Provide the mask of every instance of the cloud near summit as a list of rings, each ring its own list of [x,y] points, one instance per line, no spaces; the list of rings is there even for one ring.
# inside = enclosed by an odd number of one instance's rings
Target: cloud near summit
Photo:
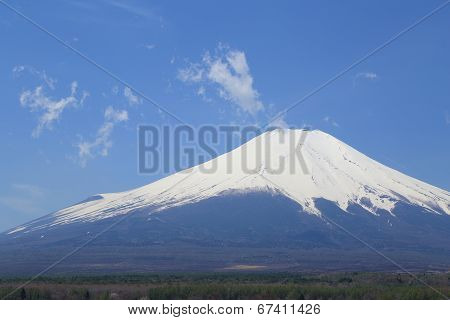
[[[213,87],[217,90],[219,97],[233,103],[243,111],[252,115],[256,115],[260,111],[264,109],[264,105],[260,99],[260,93],[254,88],[253,79],[247,61],[245,52],[220,46],[219,47],[216,54],[212,56],[208,51],[203,55],[201,63],[190,63],[186,68],[178,69],[178,79],[186,83],[196,83],[200,85],[201,91],[203,96],[205,92],[205,86]]]
[[[99,128],[95,137],[92,141],[81,141],[76,145],[78,149],[78,161],[81,166],[84,167],[87,165],[87,161],[97,156],[101,156],[105,157],[108,155],[109,151],[113,144],[111,137],[113,131],[115,126],[119,123],[129,121],[128,112],[125,110],[119,110],[115,109],[111,106],[109,106],[105,109],[104,116],[104,121],[103,125]]]

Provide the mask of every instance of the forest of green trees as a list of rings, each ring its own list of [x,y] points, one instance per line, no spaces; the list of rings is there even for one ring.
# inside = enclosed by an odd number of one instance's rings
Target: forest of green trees
[[[0,298],[13,299],[150,299],[154,300],[169,299],[441,299],[450,296],[450,273],[418,274],[413,275],[396,273],[342,273],[320,274],[278,273],[220,273],[194,274],[151,274],[133,275],[41,277],[22,287],[28,279],[0,279]]]

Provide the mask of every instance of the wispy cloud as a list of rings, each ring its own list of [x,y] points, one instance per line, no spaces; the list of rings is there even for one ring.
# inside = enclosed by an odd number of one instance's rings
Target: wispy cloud
[[[329,116],[325,116],[323,119],[323,121],[329,124],[330,124],[335,127],[339,127],[339,124],[333,119]]]
[[[201,63],[192,63],[185,68],[178,70],[178,79],[184,82],[197,83],[203,88],[207,85],[215,86],[220,97],[235,104],[243,111],[252,115],[264,109],[264,106],[260,99],[260,95],[253,85],[253,78],[250,72],[245,53],[242,51],[232,49],[220,45],[213,56],[208,52],[204,53]],[[199,92],[204,94],[204,89]]]
[[[206,88],[204,86],[200,86],[197,91],[197,95],[201,97],[203,101],[207,102],[209,103],[213,101],[211,98],[210,99],[206,93]]]
[[[69,0],[66,2],[78,10],[82,10],[83,16],[83,20],[90,23],[98,23],[111,25],[115,26],[122,25],[137,27],[141,27],[149,22],[159,24],[160,28],[164,28],[164,18],[158,14],[157,10],[148,2],[124,0],[107,0],[91,1]],[[114,15],[114,19],[111,19],[111,11]],[[76,19],[73,17],[69,16],[68,19]],[[76,22],[80,22],[78,18]],[[102,11],[102,14],[97,14]],[[121,13],[118,15],[115,13]]]
[[[41,188],[37,186],[29,184],[15,183],[10,186],[10,190],[7,194],[0,196],[0,204],[1,204],[15,211],[22,213],[29,214],[33,214],[41,211],[39,207],[41,202],[45,197],[45,191]]]
[[[155,48],[156,46],[155,44],[149,43],[148,44],[144,44],[144,47],[149,50],[151,50]]]
[[[54,98],[46,94],[43,86],[38,86],[33,90],[26,90],[21,93],[19,99],[21,106],[30,109],[31,112],[35,112],[39,114],[37,127],[32,131],[32,136],[38,138],[44,129],[52,129],[53,124],[61,118],[63,111],[69,107],[73,107],[83,105],[84,101],[89,94],[86,90],[78,98],[77,95],[78,85],[76,81],[72,81],[70,88],[70,95],[57,99]]]
[[[22,65],[18,65],[13,68],[12,72],[14,77],[19,77],[25,72],[37,77],[43,81],[51,90],[54,90],[57,82],[57,80],[47,75],[46,70],[40,71],[30,66]]]
[[[113,95],[117,95],[119,92],[119,86],[116,85],[112,87],[111,91]]]
[[[56,89],[57,80],[47,75],[46,70],[40,71],[30,66],[23,65],[19,65],[14,67],[12,71],[14,77],[20,77],[25,71],[43,82],[32,90],[25,90],[20,93],[19,98],[20,105],[39,115],[37,127],[32,132],[32,136],[35,138],[39,137],[44,129],[52,129],[54,123],[60,119],[64,110],[69,107],[82,106],[90,93],[84,90],[78,95],[78,85],[77,81],[73,81],[70,85],[70,94],[67,96],[59,98],[54,98],[47,92],[48,90],[53,91]]]
[[[155,13],[152,9],[143,6],[139,6],[130,1],[107,0],[104,0],[105,3],[113,7],[133,15],[136,16],[147,19],[161,19]]]
[[[36,198],[40,198],[44,196],[44,190],[40,187],[34,185],[28,184],[18,183],[14,183],[12,186],[13,189],[17,191],[25,194],[30,196],[31,197]]]
[[[134,94],[132,90],[128,87],[125,87],[123,93],[127,101],[130,106],[142,104],[142,98]]]
[[[181,69],[178,70],[178,76],[177,74],[178,79],[182,81],[183,82],[198,82],[205,81],[204,77],[204,73],[206,72],[203,65],[198,63],[193,64],[191,63],[188,67]]]
[[[376,73],[372,72],[362,72],[357,74],[356,74],[354,78],[355,81],[361,79],[370,80],[372,81],[378,79],[379,77]]]
[[[445,121],[447,125],[450,125],[450,115],[448,111],[446,111],[445,116]]]
[[[110,106],[106,108],[104,115],[104,122],[102,126],[98,129],[95,139],[92,141],[82,141],[77,144],[78,152],[78,159],[81,166],[84,167],[87,165],[87,161],[98,156],[102,156],[104,157],[108,155],[109,151],[113,144],[111,137],[113,131],[115,126],[119,123],[128,121],[128,114],[126,110],[117,110]]]

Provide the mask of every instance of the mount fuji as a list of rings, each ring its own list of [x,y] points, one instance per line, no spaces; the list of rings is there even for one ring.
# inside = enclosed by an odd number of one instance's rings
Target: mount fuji
[[[6,273],[29,272],[35,271],[74,249],[77,253],[55,266],[55,270],[61,272],[108,272],[121,271],[268,269],[266,270],[378,270],[397,269],[398,265],[419,270],[447,270],[450,266],[450,193],[401,173],[373,160],[332,136],[318,130],[275,129],[264,133],[233,150],[205,163],[174,174],[148,185],[129,191],[95,195],[79,203],[7,231],[0,236],[0,266]]]

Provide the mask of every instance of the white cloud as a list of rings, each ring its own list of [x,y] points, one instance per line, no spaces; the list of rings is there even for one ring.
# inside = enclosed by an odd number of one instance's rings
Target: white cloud
[[[141,98],[133,93],[133,92],[129,87],[125,87],[123,93],[128,102],[129,106],[142,104],[142,98]]]
[[[197,94],[201,96],[204,96],[206,92],[206,89],[202,86],[201,85],[197,91]]]
[[[355,76],[355,80],[359,79],[374,80],[378,79],[379,78],[377,74],[373,72],[361,72],[363,73],[359,73]]]
[[[148,6],[138,6],[134,4],[129,1],[107,0],[105,0],[106,3],[118,9],[126,12],[130,14],[147,20],[151,19],[152,20],[156,20],[161,21],[162,18],[156,15],[153,11],[154,10],[149,9]]]
[[[25,69],[25,66],[21,65],[17,65],[19,66],[14,66],[12,71],[13,73],[13,75],[17,76],[21,74]]]
[[[204,86],[200,86],[197,91],[197,95],[201,97],[203,101],[210,103],[213,101],[206,93],[206,88]]]
[[[14,67],[12,71],[14,77],[20,77],[23,72],[27,72],[32,75],[37,77],[43,81],[51,90],[54,90],[57,82],[57,80],[47,75],[45,69],[44,71],[40,71],[30,66],[23,65],[19,65]]]
[[[52,129],[53,123],[59,120],[64,110],[69,107],[74,106],[83,106],[85,99],[89,96],[89,92],[83,91],[77,98],[78,84],[75,80],[70,84],[70,95],[57,99],[53,98],[45,92],[45,87],[51,90],[55,90],[57,80],[47,75],[45,71],[39,71],[32,67],[23,65],[19,65],[14,67],[12,71],[14,77],[18,77],[22,75],[22,73],[26,72],[40,79],[43,83],[35,88],[34,90],[26,90],[22,91],[19,97],[20,106],[28,108],[31,112],[35,112],[39,114],[37,127],[32,131],[32,137],[38,138],[44,129]]]
[[[127,26],[125,27],[148,26],[149,22],[155,25],[159,25],[162,29],[165,23],[164,18],[158,14],[157,10],[153,9],[147,1],[115,0],[82,1],[77,0],[65,1],[70,5],[78,9],[83,11],[83,17],[87,22],[109,26]],[[100,12],[110,12],[114,11],[115,18],[113,19],[106,15],[97,14]],[[69,15],[67,18],[73,21],[78,21],[77,19]]]
[[[117,110],[110,106],[106,108],[104,115],[104,122],[102,126],[98,129],[95,139],[92,141],[82,141],[77,144],[78,152],[78,156],[79,162],[82,167],[86,167],[88,159],[93,158],[97,156],[108,156],[109,150],[113,144],[111,139],[111,135],[116,124],[122,122],[128,121],[128,114],[126,110]]]
[[[71,87],[71,94],[72,96],[76,94],[78,88],[78,84],[77,81],[73,81],[71,84],[70,89]]]
[[[119,92],[119,87],[116,85],[112,87],[111,92],[115,95],[117,95]]]
[[[178,70],[178,79],[184,82],[199,82],[204,80],[203,75],[205,71],[203,65],[199,64],[189,64],[191,65],[186,68]]]
[[[330,124],[335,127],[339,127],[339,124],[333,119],[329,116],[327,116],[323,118],[323,122],[324,120],[325,122]]]
[[[144,47],[149,50],[151,50],[155,48],[157,46],[154,44],[148,43],[150,44],[144,44]]]
[[[32,131],[32,136],[36,138],[39,137],[43,129],[52,129],[53,123],[61,118],[62,113],[67,108],[82,105],[89,93],[85,91],[82,93],[80,97],[75,97],[78,89],[78,85],[76,81],[71,83],[70,95],[59,99],[55,99],[47,95],[44,91],[43,85],[36,87],[33,91],[29,90],[26,90],[21,93],[19,99],[21,106],[29,108],[33,112],[39,113],[38,124],[36,128]]]
[[[105,120],[116,123],[117,122],[127,121],[128,119],[128,115],[127,111],[123,110],[116,110],[109,106],[105,111],[104,116]]]
[[[253,115],[265,108],[260,99],[259,93],[253,86],[253,78],[250,71],[244,51],[232,50],[219,45],[218,55],[212,56],[207,52],[204,56],[201,63],[191,64],[187,67],[178,71],[178,79],[184,82],[215,85],[217,87],[220,97],[235,104],[243,111]]]

